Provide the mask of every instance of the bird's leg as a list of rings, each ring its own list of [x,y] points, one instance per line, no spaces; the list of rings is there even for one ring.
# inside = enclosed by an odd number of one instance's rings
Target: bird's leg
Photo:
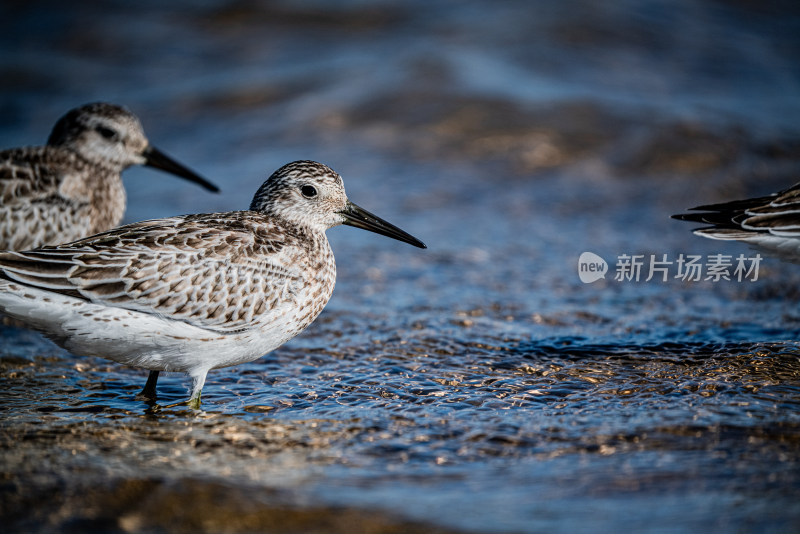
[[[200,410],[202,388],[203,388],[207,373],[207,369],[191,376],[193,383],[191,396],[188,402],[189,407],[196,410]]]
[[[159,375],[159,371],[150,371],[146,384],[144,388],[136,397],[137,399],[144,400],[150,400],[155,401],[157,398],[156,386]]]

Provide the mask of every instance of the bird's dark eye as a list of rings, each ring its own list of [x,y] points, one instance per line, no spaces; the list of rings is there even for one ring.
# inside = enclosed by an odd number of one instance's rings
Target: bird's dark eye
[[[316,196],[317,195],[317,191],[315,187],[310,185],[305,185],[301,187],[301,192],[305,198],[312,198]]]
[[[100,125],[94,129],[103,137],[108,140],[112,140],[117,138],[117,132],[110,128]]]

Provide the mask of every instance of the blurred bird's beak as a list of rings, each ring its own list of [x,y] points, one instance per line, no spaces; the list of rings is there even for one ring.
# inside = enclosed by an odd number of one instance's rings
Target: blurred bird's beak
[[[148,146],[143,153],[145,160],[145,165],[162,170],[200,185],[206,189],[213,192],[219,192],[219,188],[215,185],[174,160],[159,150],[152,146]]]
[[[425,244],[404,231],[354,204],[348,201],[346,208],[339,213],[345,218],[343,224],[363,229],[402,241],[423,249],[427,248]]]

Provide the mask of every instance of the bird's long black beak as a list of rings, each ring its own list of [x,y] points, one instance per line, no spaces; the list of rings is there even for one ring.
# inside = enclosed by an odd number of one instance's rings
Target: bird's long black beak
[[[146,160],[145,165],[165,171],[200,185],[206,189],[213,192],[219,192],[219,188],[213,184],[152,146],[148,146],[143,153]]]
[[[427,248],[424,243],[399,228],[348,201],[347,207],[339,213],[344,216],[344,220],[343,224],[370,231],[405,242],[420,248]]]

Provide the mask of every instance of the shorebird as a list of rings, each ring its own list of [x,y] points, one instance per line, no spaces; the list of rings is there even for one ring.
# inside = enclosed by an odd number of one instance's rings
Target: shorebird
[[[67,244],[23,252],[0,252],[0,310],[39,330],[74,354],[97,356],[152,371],[141,396],[153,400],[159,371],[184,371],[193,379],[189,406],[199,410],[201,393],[208,370],[252,362],[299,334],[317,317],[333,293],[336,271],[334,258],[324,231],[341,223],[371,231],[426,249],[420,240],[348,201],[341,177],[327,166],[311,161],[299,161],[282,166],[258,188],[248,211],[190,215],[138,222]]]
[[[712,226],[695,230],[695,234],[712,239],[744,241],[788,261],[800,262],[800,182],[787,189],[767,196],[695,207],[690,210],[704,212],[673,215],[674,219],[704,223]]]
[[[152,146],[145,136],[139,119],[124,107],[106,103],[92,103],[73,109],[57,121],[45,146],[8,149],[0,152],[0,250],[22,250],[72,241],[117,226],[124,215],[126,200],[121,174],[124,169],[137,164],[152,166],[192,181],[216,193],[217,187]]]

